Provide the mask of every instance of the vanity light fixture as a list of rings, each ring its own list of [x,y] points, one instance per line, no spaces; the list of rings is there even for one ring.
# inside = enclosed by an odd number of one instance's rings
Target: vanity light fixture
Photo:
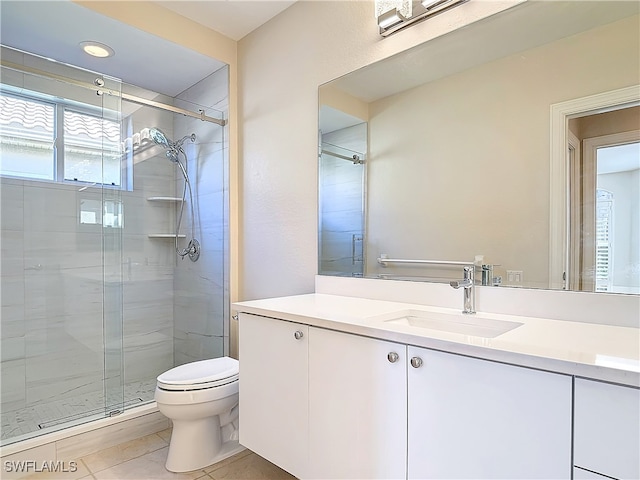
[[[381,29],[388,29],[405,21],[412,16],[413,0],[375,0],[375,16]]]
[[[393,9],[383,13],[378,17],[378,24],[381,30],[385,30],[407,20],[397,9]]]
[[[376,0],[376,8],[377,20],[381,35],[385,37],[402,29],[426,19],[434,15],[445,11],[468,1],[469,0],[424,0],[420,3],[422,10],[413,14],[409,8],[409,15],[403,15],[397,7],[384,11],[381,14],[379,4],[387,5],[388,9],[389,0]]]
[[[114,50],[110,47],[108,45],[93,41],[82,41],[79,45],[84,52],[94,57],[100,58],[104,58],[114,56],[115,54]]]

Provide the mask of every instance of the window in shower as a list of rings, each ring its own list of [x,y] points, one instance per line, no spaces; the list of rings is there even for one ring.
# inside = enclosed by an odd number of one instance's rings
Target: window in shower
[[[122,182],[120,155],[120,124],[103,118],[65,109],[64,114],[64,180],[116,186],[121,186]]]
[[[2,92],[0,96],[0,143],[2,150],[2,160],[0,166],[0,174],[15,177],[62,182],[76,182],[94,185],[105,185],[121,188],[125,187],[123,180],[127,178],[126,165],[122,163],[120,122],[110,120],[101,115],[70,108],[68,104],[44,101],[34,96],[15,95]]]
[[[55,180],[54,140],[55,136],[55,104],[9,95],[2,93],[0,97],[0,146],[2,154],[0,161],[0,174],[7,176],[23,177],[35,179],[50,180]]]

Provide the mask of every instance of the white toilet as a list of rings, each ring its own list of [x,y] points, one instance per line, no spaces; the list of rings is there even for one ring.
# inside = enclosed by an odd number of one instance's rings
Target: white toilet
[[[172,421],[173,426],[166,466],[167,470],[174,472],[183,472],[195,470],[211,465],[244,449],[238,442],[238,413],[239,369],[238,361],[229,357],[213,359],[189,363],[171,369],[157,377],[157,387],[155,391],[155,398],[159,411]]]

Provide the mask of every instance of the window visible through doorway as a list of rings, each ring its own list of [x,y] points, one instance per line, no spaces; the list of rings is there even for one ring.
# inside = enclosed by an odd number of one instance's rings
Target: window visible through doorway
[[[595,291],[600,292],[604,292],[611,291],[613,284],[612,270],[614,265],[613,260],[613,218],[614,202],[613,193],[602,189],[596,189],[596,228]]]

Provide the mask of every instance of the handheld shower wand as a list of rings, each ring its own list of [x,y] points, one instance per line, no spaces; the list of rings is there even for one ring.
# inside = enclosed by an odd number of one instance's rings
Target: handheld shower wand
[[[166,156],[169,160],[178,165],[185,181],[184,186],[180,211],[176,225],[175,240],[175,249],[177,254],[182,258],[188,256],[193,262],[197,261],[200,255],[200,245],[198,241],[195,237],[195,217],[192,190],[187,170],[185,165],[189,162],[182,146],[185,141],[190,140],[195,143],[196,137],[195,133],[188,135],[177,141],[173,142],[159,129],[154,127],[149,130],[150,136],[155,143],[166,148]],[[180,249],[178,243],[178,236],[182,220],[187,191],[188,189],[191,215],[191,237],[186,248]],[[180,153],[184,158],[185,166],[180,160]]]

